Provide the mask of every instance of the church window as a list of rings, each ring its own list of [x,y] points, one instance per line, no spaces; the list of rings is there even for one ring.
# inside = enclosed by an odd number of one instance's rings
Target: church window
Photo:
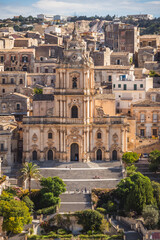
[[[98,132],[97,135],[97,139],[101,139],[101,132]]]
[[[145,114],[140,114],[140,120],[141,122],[145,122]]]
[[[72,87],[73,89],[77,88],[77,77],[73,77],[72,82]]]
[[[78,110],[77,106],[73,106],[71,110],[71,118],[78,118]]]
[[[52,139],[52,133],[50,131],[48,134],[48,139]]]
[[[20,84],[23,84],[23,79],[20,79]]]
[[[154,113],[153,116],[153,122],[157,122],[158,118],[158,117],[157,113]]]
[[[2,79],[2,84],[5,84],[5,78]]]

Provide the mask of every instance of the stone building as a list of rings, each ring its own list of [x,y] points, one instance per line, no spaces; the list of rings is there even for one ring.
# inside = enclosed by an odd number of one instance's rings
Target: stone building
[[[55,34],[47,33],[45,33],[45,44],[52,44],[63,45],[63,38],[62,37]]]
[[[0,72],[0,96],[3,96],[8,93],[18,92],[21,93],[23,92],[23,89],[26,85],[27,87],[27,74],[26,72],[8,71],[4,71]]]
[[[156,51],[157,53],[156,49],[150,46],[146,46],[146,47],[139,48],[138,51],[138,67],[140,68],[144,68],[146,62],[153,62],[155,59]]]
[[[26,48],[38,46],[38,40],[37,39],[27,38],[16,38],[14,41],[14,47],[19,47],[17,48],[21,47]]]
[[[112,81],[113,77],[115,74],[124,75],[134,75],[134,66],[130,66],[114,65],[109,65],[107,66],[95,66],[94,70],[95,86],[108,86],[111,90],[112,88]]]
[[[160,45],[160,36],[158,35],[144,35],[140,36],[140,47],[144,47],[149,46],[154,48],[158,48]]]
[[[22,71],[33,72],[34,64],[35,53],[35,49],[32,49],[15,48],[7,50],[7,49],[0,50],[0,62],[3,63],[4,63],[4,67],[5,71]]]
[[[111,49],[116,52],[127,52],[134,53],[138,50],[139,46],[139,28],[131,25],[122,23],[119,21],[115,21],[107,24],[105,28],[105,46],[110,48]]]
[[[0,115],[14,115],[16,120],[18,121],[22,121],[23,116],[27,116],[31,115],[31,110],[32,108],[31,101],[30,97],[28,97],[25,95],[18,93],[10,93],[3,95],[0,99]]]
[[[51,60],[59,58],[61,59],[63,56],[63,47],[56,44],[45,44],[41,45],[35,48],[35,59],[38,60],[42,61],[43,63],[43,60],[49,60],[53,61]]]
[[[112,52],[110,58],[111,65],[117,65],[130,66],[133,62],[133,54],[128,52]]]
[[[94,66],[103,66],[110,65],[110,58],[111,52],[109,48],[102,48],[104,49],[97,50],[92,52],[91,55],[93,59],[94,63]]]
[[[113,97],[111,98],[101,95],[102,96],[97,95],[94,86],[94,66],[92,60],[89,56],[89,52],[86,51],[86,43],[81,40],[74,29],[72,40],[69,41],[64,51],[64,56],[56,70],[56,79],[54,93],[53,92],[53,88],[45,89],[42,95],[35,96],[33,100],[33,117],[24,117],[23,122],[23,128],[24,132],[23,137],[23,161],[37,160],[44,161],[50,160],[71,161],[111,160],[119,160],[124,152],[127,151],[127,138],[129,135],[130,121],[123,117],[117,116],[111,111],[115,111],[115,101]]]
[[[54,87],[55,85],[56,77],[56,73],[28,73],[27,76],[27,86],[33,86],[33,87],[37,84],[44,86],[50,86]],[[53,70],[53,64],[51,65],[52,67],[52,72]],[[54,70],[55,71],[56,71],[55,67]]]
[[[17,149],[18,147],[18,138],[17,127],[17,123],[15,120],[14,116],[0,116],[0,155],[2,162],[2,170],[4,166],[11,166],[17,161],[18,153]]]
[[[132,104],[131,107],[131,115],[135,117],[136,121],[136,132],[137,136],[139,136],[143,138],[158,138],[160,135],[160,125],[159,121],[160,117],[160,102],[157,102],[146,99]]]

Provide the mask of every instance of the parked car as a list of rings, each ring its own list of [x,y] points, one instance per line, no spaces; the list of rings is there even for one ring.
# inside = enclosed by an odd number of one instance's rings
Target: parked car
[[[148,153],[144,153],[143,156],[143,158],[148,158],[149,156],[149,154]]]

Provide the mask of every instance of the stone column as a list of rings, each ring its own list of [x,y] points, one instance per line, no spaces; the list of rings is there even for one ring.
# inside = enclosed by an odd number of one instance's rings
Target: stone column
[[[64,99],[63,103],[64,111],[64,115],[62,116],[66,117],[66,101]]]
[[[110,141],[109,136],[109,129],[106,130],[107,136],[107,143],[106,148],[108,152],[109,150],[109,139]]]
[[[121,136],[122,141],[121,144],[122,152],[124,152],[124,130],[123,129],[121,130],[122,138]]]
[[[66,152],[66,140],[65,142],[66,138],[66,131],[64,131],[64,152]]]
[[[84,98],[84,124],[86,124],[86,100]]]
[[[62,153],[63,151],[63,131],[61,129],[60,134],[60,147],[61,145],[60,150]]]
[[[87,121],[88,125],[90,121],[90,104],[89,106],[90,102],[89,97],[87,99]]]
[[[64,101],[60,100],[60,117],[63,117],[63,102]]]
[[[89,145],[90,147],[89,142],[89,126],[87,129],[87,150],[88,154],[90,150]]]

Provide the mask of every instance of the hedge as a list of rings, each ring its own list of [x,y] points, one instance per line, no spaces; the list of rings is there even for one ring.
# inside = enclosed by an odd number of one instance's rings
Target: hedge
[[[39,215],[44,214],[45,215],[52,214],[56,212],[56,206],[51,206],[51,207],[40,209],[36,211],[36,214]]]

